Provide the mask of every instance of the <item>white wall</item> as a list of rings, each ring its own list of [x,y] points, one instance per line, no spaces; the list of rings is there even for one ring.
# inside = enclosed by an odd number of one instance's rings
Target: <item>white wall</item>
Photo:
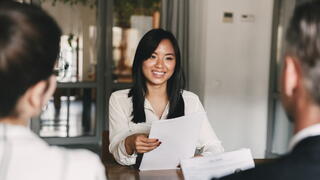
[[[267,116],[268,84],[270,55],[272,24],[273,4],[273,0],[191,0],[190,27],[190,83],[190,89],[199,95],[203,101],[211,123],[218,136],[223,142],[224,147],[228,151],[243,147],[247,147],[251,149],[255,158],[260,158],[264,157],[266,148]],[[233,23],[226,23],[222,22],[223,12],[233,12]],[[254,15],[254,22],[244,22],[240,20],[241,14],[249,14]]]

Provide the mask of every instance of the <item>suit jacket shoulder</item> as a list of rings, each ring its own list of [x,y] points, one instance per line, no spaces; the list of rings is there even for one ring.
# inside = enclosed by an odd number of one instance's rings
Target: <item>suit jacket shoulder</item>
[[[285,155],[278,159],[273,162],[256,166],[256,168],[245,171],[240,173],[227,176],[220,179],[227,180],[238,180],[242,179],[251,180],[255,179],[264,180],[290,180],[316,180],[320,179],[320,136],[314,136],[305,139],[298,143],[291,152]]]

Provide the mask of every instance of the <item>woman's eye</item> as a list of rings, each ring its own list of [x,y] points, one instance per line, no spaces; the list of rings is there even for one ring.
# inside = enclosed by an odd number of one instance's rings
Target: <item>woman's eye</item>
[[[174,60],[174,58],[172,57],[166,57],[166,60]]]
[[[151,59],[155,59],[157,57],[155,55],[151,55]]]

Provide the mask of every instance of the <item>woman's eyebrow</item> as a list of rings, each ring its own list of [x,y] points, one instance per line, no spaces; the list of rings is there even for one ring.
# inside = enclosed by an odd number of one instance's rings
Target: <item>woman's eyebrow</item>
[[[164,55],[170,55],[175,56],[175,54],[173,53],[168,53]]]

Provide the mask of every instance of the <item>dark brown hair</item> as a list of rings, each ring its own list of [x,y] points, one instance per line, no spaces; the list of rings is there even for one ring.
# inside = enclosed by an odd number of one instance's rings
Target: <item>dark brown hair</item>
[[[15,110],[15,106],[19,98],[24,94],[26,90],[40,81],[48,79],[53,72],[53,68],[59,52],[59,48],[61,31],[56,22],[45,12],[40,8],[36,6],[27,4],[23,4],[16,2],[6,1],[0,3],[0,87],[0,117],[13,116]]]

